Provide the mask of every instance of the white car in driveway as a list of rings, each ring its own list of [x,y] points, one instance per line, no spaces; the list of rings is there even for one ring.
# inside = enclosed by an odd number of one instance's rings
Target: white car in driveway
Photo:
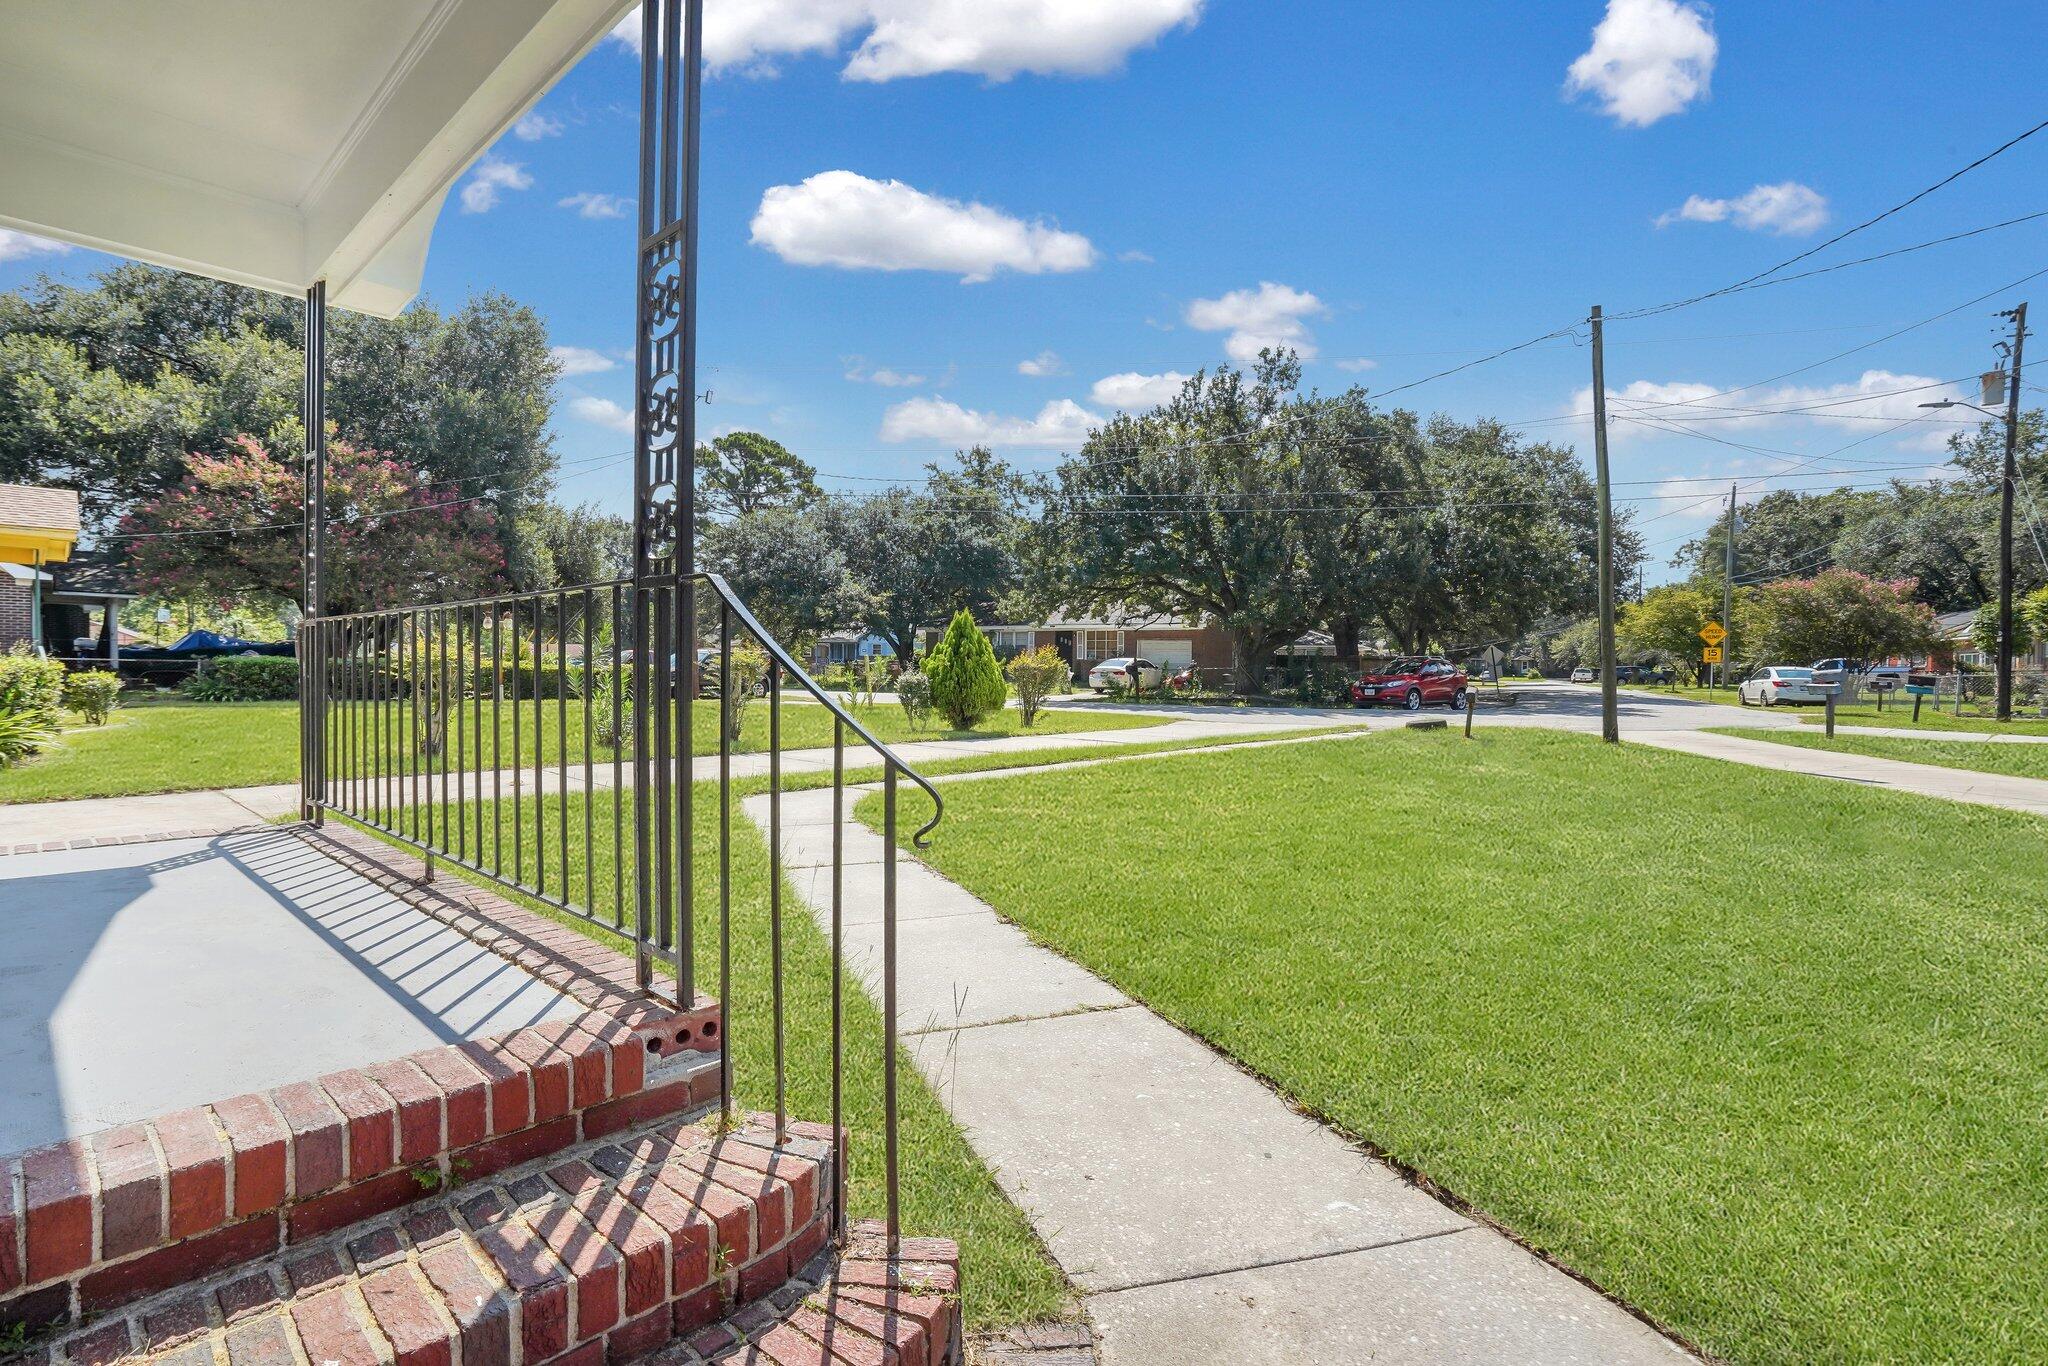
[[[1738,687],[1738,698],[1743,705],[1771,706],[1781,704],[1804,703],[1820,704],[1825,702],[1829,689],[1816,685],[1811,668],[1771,666],[1760,669]]]
[[[1161,666],[1147,660],[1128,657],[1118,657],[1100,661],[1088,673],[1088,685],[1093,691],[1102,692],[1112,687],[1137,687],[1141,689],[1155,689],[1163,685],[1164,671]]]

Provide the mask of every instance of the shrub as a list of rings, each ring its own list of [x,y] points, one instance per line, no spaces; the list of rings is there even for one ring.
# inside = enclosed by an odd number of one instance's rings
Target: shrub
[[[721,697],[729,695],[729,705],[722,706],[729,742],[735,746],[739,744],[745,713],[749,703],[763,686],[768,671],[769,659],[765,651],[751,645],[736,645],[731,651],[731,679],[721,679]]]
[[[193,674],[185,680],[181,690],[190,699],[205,702],[232,702],[294,700],[298,697],[299,663],[294,657],[286,656],[241,655],[202,660]]]
[[[914,731],[922,731],[928,723],[933,707],[932,682],[922,670],[909,670],[899,676],[895,685],[899,702],[905,713],[907,722]]]
[[[593,739],[597,745],[609,750],[622,749],[632,744],[636,725],[636,713],[629,692],[622,692],[617,701],[617,710],[613,709],[613,700],[609,693],[600,694],[592,718]]]
[[[66,678],[63,691],[63,705],[82,716],[89,724],[97,726],[105,723],[113,709],[118,705],[121,681],[117,673],[101,670],[73,673]]]
[[[967,611],[961,610],[954,617],[940,641],[924,660],[924,671],[930,680],[933,707],[947,718],[955,730],[968,730],[1003,707],[1008,692],[991,644]]]
[[[885,688],[889,680],[891,660],[881,655],[868,655],[860,658],[854,670],[855,688],[860,705],[871,709],[875,704],[875,694]]]
[[[0,710],[0,768],[8,767],[34,752],[50,739],[53,732],[49,723],[37,714],[24,710],[14,711]]]
[[[1059,690],[1062,684],[1071,679],[1069,664],[1050,646],[1015,656],[1009,663],[1005,672],[1017,695],[1023,726],[1033,725],[1046,697]]]
[[[0,658],[0,712],[26,715],[46,729],[55,725],[63,691],[65,671],[61,662],[34,654],[24,645],[18,645]]]

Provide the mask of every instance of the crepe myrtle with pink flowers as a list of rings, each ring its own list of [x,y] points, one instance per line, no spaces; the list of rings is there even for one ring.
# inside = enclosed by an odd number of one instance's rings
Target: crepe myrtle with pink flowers
[[[329,444],[326,486],[327,611],[345,613],[409,602],[460,599],[485,594],[501,584],[505,565],[490,506],[463,496],[459,485],[430,485],[412,464],[392,454],[337,442]],[[113,540],[124,548],[138,585],[151,594],[232,602],[255,594],[297,603],[300,591],[303,483],[300,470],[246,436],[218,455],[189,453],[181,482],[123,519]]]

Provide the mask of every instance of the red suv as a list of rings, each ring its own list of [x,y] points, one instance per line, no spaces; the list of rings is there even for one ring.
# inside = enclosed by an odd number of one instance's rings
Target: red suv
[[[1400,705],[1411,711],[1418,710],[1427,703],[1441,703],[1461,710],[1466,704],[1468,677],[1464,671],[1442,657],[1407,657],[1391,661],[1383,671],[1366,673],[1350,687],[1355,706]]]

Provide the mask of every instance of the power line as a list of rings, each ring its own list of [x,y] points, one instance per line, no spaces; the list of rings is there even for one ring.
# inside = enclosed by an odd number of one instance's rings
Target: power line
[[[1997,157],[2048,127],[2048,119],[2044,119],[1996,148],[1898,203],[1752,276],[1708,292],[1650,307],[1615,315],[1618,319],[1634,319],[1653,316],[1687,307],[1748,288],[1769,277],[1895,215]]]

